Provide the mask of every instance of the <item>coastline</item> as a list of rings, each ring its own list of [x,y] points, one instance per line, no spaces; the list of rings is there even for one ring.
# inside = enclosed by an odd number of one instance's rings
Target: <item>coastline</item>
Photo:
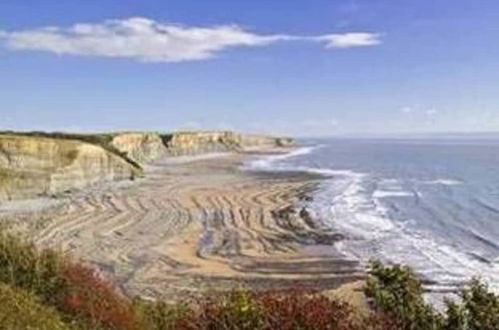
[[[302,172],[280,172],[244,170],[240,167],[246,160],[290,149],[263,151],[253,150],[243,154],[228,153],[187,158],[174,158],[148,166],[145,177],[132,184],[97,187],[66,196],[62,202],[43,212],[28,212],[8,217],[11,224],[16,223],[16,231],[24,233],[36,244],[58,248],[95,266],[118,284],[129,295],[174,300],[178,297],[192,296],[210,290],[225,290],[243,285],[255,289],[289,289],[297,286],[327,292],[363,279],[364,275],[356,261],[346,259],[334,250],[334,244],[342,235],[328,231],[318,221],[309,217],[303,202],[310,197],[323,176]]]

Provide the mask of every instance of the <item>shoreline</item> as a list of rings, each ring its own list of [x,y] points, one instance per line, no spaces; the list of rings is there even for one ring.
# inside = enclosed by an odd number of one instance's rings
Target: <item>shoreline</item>
[[[128,294],[152,298],[165,298],[171,300],[211,290],[226,290],[243,285],[253,289],[288,289],[297,286],[327,292],[364,278],[363,272],[356,261],[346,259],[334,250],[334,243],[342,237],[328,230],[316,220],[309,217],[304,206],[304,199],[308,199],[324,176],[303,172],[276,172],[240,169],[241,165],[250,158],[270,155],[253,151],[246,154],[229,153],[216,156],[204,155],[164,162],[159,161],[148,167],[145,177],[129,185],[101,187],[86,190],[64,197],[62,204],[41,213],[12,216],[9,222],[17,225],[16,231],[24,233],[38,245],[58,248],[95,266],[113,280]]]

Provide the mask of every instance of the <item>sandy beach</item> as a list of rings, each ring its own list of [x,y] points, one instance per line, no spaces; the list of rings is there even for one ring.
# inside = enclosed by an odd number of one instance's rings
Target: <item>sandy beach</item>
[[[243,162],[260,155],[253,151],[247,154],[220,154],[202,157],[179,157],[157,162],[147,168],[145,177],[132,183],[103,186],[57,197],[43,210],[26,207],[1,211],[0,216],[14,230],[25,233],[38,245],[58,248],[93,265],[117,283],[126,293],[145,297],[173,299],[209,290],[219,290],[243,285],[258,289],[284,289],[298,286],[320,290],[331,290],[363,278],[359,265],[335,252],[334,244],[343,238],[340,233],[333,232],[309,214],[305,207],[321,180],[320,176],[303,173],[284,173],[248,171],[240,168]]]

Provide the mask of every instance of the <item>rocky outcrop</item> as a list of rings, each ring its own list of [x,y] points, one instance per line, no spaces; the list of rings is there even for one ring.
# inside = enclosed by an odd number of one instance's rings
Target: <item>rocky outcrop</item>
[[[121,157],[106,150],[100,146],[75,140],[17,135],[0,135],[0,200],[16,199],[53,194],[77,188],[83,188],[93,184],[101,182],[135,178],[141,170]]]

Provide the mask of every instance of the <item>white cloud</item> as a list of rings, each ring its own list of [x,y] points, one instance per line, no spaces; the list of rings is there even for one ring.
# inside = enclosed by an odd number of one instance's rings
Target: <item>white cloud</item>
[[[373,46],[381,44],[381,35],[373,33],[357,32],[350,32],[352,33],[336,34],[332,34],[318,37],[315,39],[322,41],[326,41],[326,48],[347,48],[358,47]]]
[[[406,114],[412,114],[410,113],[417,114],[422,114],[429,117],[434,116],[438,114],[438,110],[434,107],[424,107],[420,105],[415,105],[411,106],[406,106],[401,108],[400,111]]]
[[[434,108],[430,108],[426,110],[425,113],[426,115],[430,117],[435,115],[439,112]]]
[[[345,48],[377,45],[381,43],[379,34],[361,32],[304,37],[281,34],[261,35],[247,31],[236,25],[224,25],[209,27],[188,27],[175,24],[162,23],[146,18],[137,17],[120,20],[108,20],[101,23],[84,23],[76,24],[68,28],[54,27],[47,27],[21,31],[0,31],[0,39],[4,40],[6,47],[13,50],[21,50],[44,51],[59,54],[90,56],[130,58],[147,62],[176,62],[209,59],[224,50],[236,47],[259,47],[282,41],[320,42],[325,44],[325,48]]]
[[[400,110],[404,113],[412,113],[414,110],[414,108],[410,106],[405,106],[407,107],[404,107]]]

